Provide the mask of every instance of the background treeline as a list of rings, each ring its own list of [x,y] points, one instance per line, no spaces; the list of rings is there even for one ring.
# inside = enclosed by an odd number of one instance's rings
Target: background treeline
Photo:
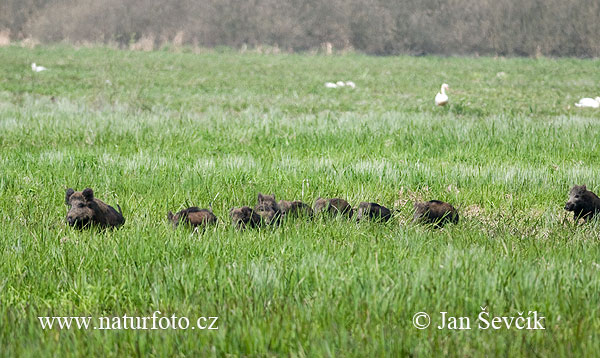
[[[98,42],[129,46],[144,40],[147,46],[156,48],[166,43],[186,44],[204,47],[227,46],[238,48],[243,47],[271,46],[284,51],[303,51],[322,48],[324,43],[330,42],[335,50],[352,49],[370,54],[385,55],[406,53],[411,54],[465,54],[533,56],[538,55],[592,57],[600,57],[600,0],[246,0],[170,0],[0,0],[0,30],[8,28],[12,40],[31,38],[44,42],[68,41],[75,43]]]

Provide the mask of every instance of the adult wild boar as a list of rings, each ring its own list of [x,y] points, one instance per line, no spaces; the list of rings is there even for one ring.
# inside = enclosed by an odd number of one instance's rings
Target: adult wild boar
[[[583,218],[586,222],[594,217],[598,213],[600,212],[600,198],[594,193],[588,190],[585,185],[579,186],[575,185],[569,192],[569,198],[565,206],[565,210],[573,212],[574,218],[577,222],[578,218]]]
[[[70,207],[67,214],[66,219],[67,224],[74,227],[81,228],[89,226],[97,226],[101,228],[115,228],[124,224],[125,220],[122,214],[121,208],[118,204],[118,212],[112,207],[100,200],[94,197],[92,188],[87,188],[80,192],[76,192],[70,187],[66,192],[66,204]]]

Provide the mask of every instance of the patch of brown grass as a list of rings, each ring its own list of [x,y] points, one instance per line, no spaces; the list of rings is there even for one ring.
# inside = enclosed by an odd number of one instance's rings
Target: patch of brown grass
[[[411,203],[419,201],[426,201],[424,198],[426,194],[429,194],[429,188],[430,187],[426,186],[421,189],[424,193],[413,191],[404,187],[401,187],[398,193],[398,199],[394,203],[394,208],[402,208],[406,206]]]
[[[0,47],[8,46],[11,44],[10,35],[10,30],[5,30],[0,30]]]
[[[155,46],[155,36],[151,34],[146,34],[148,35],[143,35],[137,42],[133,43],[129,46],[130,50],[139,51],[146,51],[146,52],[154,50]]]

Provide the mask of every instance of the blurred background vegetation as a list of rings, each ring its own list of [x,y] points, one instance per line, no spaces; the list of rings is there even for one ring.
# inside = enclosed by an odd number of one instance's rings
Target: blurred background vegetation
[[[43,43],[64,41],[76,44],[99,43],[139,49],[156,49],[168,44],[207,47],[225,46],[239,49],[264,47],[276,51],[330,51],[356,51],[378,55],[411,54],[530,56],[561,56],[600,57],[600,1],[596,0],[279,0],[171,0],[1,0],[0,5],[0,31],[11,41],[34,39]]]

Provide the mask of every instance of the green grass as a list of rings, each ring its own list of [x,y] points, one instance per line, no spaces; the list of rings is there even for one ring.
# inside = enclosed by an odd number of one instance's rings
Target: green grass
[[[31,50],[12,46],[0,49],[0,339],[1,355],[30,357],[213,356],[368,357],[595,356],[600,349],[600,223],[574,226],[563,208],[570,186],[582,183],[600,192],[599,110],[571,108],[579,98],[599,95],[599,61],[527,59],[273,55],[218,53],[126,52],[103,48],[42,47]],[[257,192],[275,193],[278,198],[312,201],[318,197],[344,196],[356,207],[360,201],[375,201],[400,211],[390,224],[356,223],[341,220],[290,220],[278,228],[239,232],[231,227],[227,215],[230,207],[255,204]],[[167,316],[219,316],[219,331],[41,330],[37,316],[148,316],[157,309]],[[78,231],[65,226],[64,189],[92,187],[98,199],[122,207],[127,223],[116,231]],[[419,198],[447,200],[459,208],[462,222],[437,231],[410,224],[412,203]],[[544,331],[477,330],[476,317],[485,305],[492,314],[502,316],[537,310],[546,319]],[[202,233],[171,229],[165,214],[191,205],[210,206],[223,223]],[[436,330],[440,311],[472,318],[472,331]],[[443,81],[451,84],[450,106],[436,109],[432,99]],[[424,331],[413,328],[412,317],[418,311],[430,312],[434,324]],[[354,80],[358,89],[325,89],[324,81]],[[46,72],[32,73],[31,61],[50,68]]]

